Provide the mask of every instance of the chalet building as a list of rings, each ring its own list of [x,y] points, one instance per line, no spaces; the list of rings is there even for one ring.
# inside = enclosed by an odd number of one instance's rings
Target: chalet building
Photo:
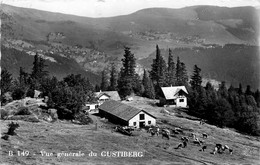
[[[110,100],[121,101],[121,99],[117,91],[102,91],[98,92],[95,92],[95,96],[97,99],[98,104],[99,106],[105,102],[105,101]]]
[[[85,107],[84,109],[89,111],[91,110],[98,109],[99,106],[103,103],[108,100],[111,100],[120,101],[121,99],[117,91],[101,91],[99,92],[95,92],[94,94],[97,100],[95,103],[87,103],[86,102]]]
[[[156,117],[155,117],[144,110],[139,109],[122,103],[118,101],[110,100],[105,102],[100,106],[99,107],[99,112],[100,116],[107,118],[110,122],[121,125],[126,126],[133,126],[137,128],[144,127],[142,126],[149,125],[155,125],[156,123]]]
[[[161,87],[163,93],[166,100],[166,105],[169,105],[171,107],[187,107],[187,97],[188,93],[186,87],[184,86],[173,86],[169,87]]]

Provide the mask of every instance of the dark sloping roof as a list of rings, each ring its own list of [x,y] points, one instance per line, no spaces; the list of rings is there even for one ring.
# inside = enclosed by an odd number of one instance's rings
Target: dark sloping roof
[[[142,111],[146,113],[154,118],[157,118],[143,110],[127,105],[117,101],[111,100],[109,100],[105,102],[98,108],[109,113],[122,119],[126,121],[128,121],[138,114],[138,113]]]
[[[121,100],[119,95],[117,91],[103,91],[99,92],[95,92],[95,96],[98,98],[99,98],[103,95],[105,94],[110,97],[110,99],[114,100],[119,101]]]

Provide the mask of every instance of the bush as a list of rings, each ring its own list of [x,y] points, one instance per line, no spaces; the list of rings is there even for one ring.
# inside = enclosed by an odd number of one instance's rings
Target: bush
[[[0,111],[1,119],[5,119],[8,115],[8,112],[4,109],[1,108]]]
[[[86,125],[92,123],[93,123],[93,121],[90,117],[83,113],[79,113],[75,115],[75,120],[79,121],[82,125]]]
[[[33,114],[29,111],[28,107],[20,107],[16,113],[14,114],[17,115],[30,115]]]
[[[19,100],[23,98],[24,98],[26,93],[24,89],[20,88],[17,88],[17,90],[16,88],[12,94],[13,101],[14,100]]]

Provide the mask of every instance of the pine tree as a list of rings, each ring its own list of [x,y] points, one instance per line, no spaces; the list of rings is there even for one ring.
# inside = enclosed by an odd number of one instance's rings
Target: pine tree
[[[111,64],[110,80],[110,85],[108,89],[112,91],[116,91],[117,89],[117,74],[114,62],[113,64]]]
[[[174,81],[176,81],[175,74],[176,73],[174,59],[173,61],[173,57],[171,49],[169,49],[168,64],[167,73],[166,82],[167,86],[174,86],[176,82]]]
[[[257,89],[255,93],[254,92],[254,97],[257,104],[257,107],[260,107],[260,93],[258,89]]]
[[[8,72],[9,71],[5,68],[4,67],[1,71],[1,97],[2,95],[3,94],[7,92],[11,92],[10,91],[12,88],[12,83],[13,77],[12,79],[12,74]]]
[[[166,63],[162,56],[161,56],[159,47],[158,46],[157,44],[156,46],[156,57],[153,61],[152,65],[151,66],[152,68],[150,72],[150,76],[154,84],[156,84],[156,87],[159,88],[165,85],[166,73],[167,69],[166,68]]]
[[[34,55],[34,59],[33,66],[31,76],[33,79],[38,79],[40,75],[39,76],[40,71],[39,62],[39,56],[37,52],[35,56]]]
[[[146,70],[144,70],[143,78],[142,82],[144,87],[144,91],[143,96],[149,98],[154,99],[155,97],[155,93],[153,84]]]
[[[95,92],[99,92],[101,89],[99,85],[97,83],[95,86]]]
[[[107,75],[105,68],[102,72],[102,75],[100,87],[102,91],[104,91],[108,90],[108,85],[109,87],[108,82],[107,76],[106,73]]]
[[[251,90],[251,86],[249,85],[248,84],[245,92],[245,95],[253,95],[253,92]]]
[[[39,75],[41,79],[47,77],[49,73],[49,72],[44,69],[48,66],[45,64],[45,60],[41,57],[39,59],[39,65],[38,63],[39,67]]]
[[[188,77],[186,67],[184,63],[180,61],[179,57],[177,57],[176,70],[176,75],[175,73],[176,77],[176,81],[177,85],[187,85],[188,81]]]
[[[177,57],[176,70],[176,75],[175,73],[176,78],[176,82],[179,86],[179,84],[181,80],[181,63],[179,57]]]
[[[125,52],[124,57],[122,60],[122,62],[123,66],[122,66],[119,74],[118,83],[119,94],[124,98],[129,95],[130,95],[134,92],[134,88],[136,81],[136,74],[135,70],[136,64],[136,60],[133,53],[132,54],[129,47],[125,47]]]
[[[231,84],[228,90],[229,94],[231,92],[235,92],[235,89],[232,84]]]
[[[224,82],[223,80],[219,86],[218,93],[220,97],[227,99],[228,97],[228,91],[225,84],[225,80]]]
[[[19,74],[19,81],[20,85],[28,85],[29,83],[29,74],[24,71],[22,67],[20,67]]]
[[[187,86],[188,82],[188,76],[185,64],[182,62],[181,65],[181,77],[179,85],[183,85]]]
[[[241,83],[239,83],[238,93],[239,95],[243,94],[243,88]]]
[[[197,88],[201,87],[202,79],[201,74],[200,76],[201,69],[196,65],[195,64],[193,74],[191,78],[191,82],[190,83],[193,90],[195,90]]]

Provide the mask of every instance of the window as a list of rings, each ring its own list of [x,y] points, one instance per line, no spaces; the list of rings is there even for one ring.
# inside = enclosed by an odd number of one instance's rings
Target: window
[[[133,122],[133,125],[136,126],[136,122]]]
[[[148,124],[151,124],[151,121],[148,121]]]
[[[145,118],[144,114],[140,114],[140,120],[144,120]]]
[[[180,99],[179,102],[184,102],[184,99]]]

